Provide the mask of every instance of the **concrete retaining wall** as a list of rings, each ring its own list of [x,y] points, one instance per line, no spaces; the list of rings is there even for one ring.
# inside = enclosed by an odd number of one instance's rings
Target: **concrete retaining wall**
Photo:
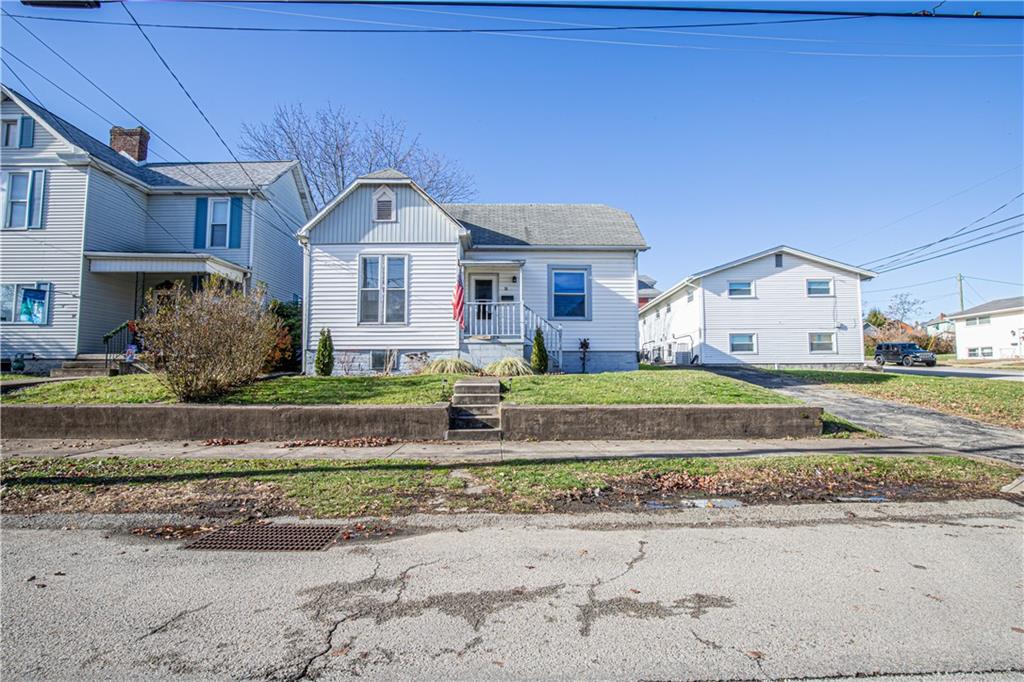
[[[191,405],[3,405],[0,435],[5,438],[72,438],[169,440],[223,438],[258,440],[341,439],[357,437],[390,437],[402,440],[442,440],[449,425],[447,402],[430,405],[259,406]]]
[[[523,406],[503,404],[501,410],[503,437],[509,440],[656,440],[813,437],[820,436],[822,408],[797,405],[576,405]]]

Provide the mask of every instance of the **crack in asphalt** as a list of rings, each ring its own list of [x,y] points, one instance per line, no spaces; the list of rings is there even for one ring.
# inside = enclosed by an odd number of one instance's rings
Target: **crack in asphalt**
[[[137,638],[136,642],[146,638],[166,631],[182,619],[191,614],[200,612],[212,605],[212,601],[200,607],[180,611],[159,625],[152,628],[145,634]]]

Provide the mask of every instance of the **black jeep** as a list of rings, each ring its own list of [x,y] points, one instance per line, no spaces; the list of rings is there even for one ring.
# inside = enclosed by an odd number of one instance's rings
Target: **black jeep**
[[[914,343],[880,343],[876,346],[874,359],[877,365],[882,366],[887,362],[896,363],[909,367],[916,363],[920,363],[932,368],[936,363],[936,356],[931,352],[924,350]]]

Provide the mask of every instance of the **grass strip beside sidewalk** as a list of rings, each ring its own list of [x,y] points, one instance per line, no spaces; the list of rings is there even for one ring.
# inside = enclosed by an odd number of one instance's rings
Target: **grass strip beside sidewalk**
[[[247,518],[291,514],[325,517],[380,516],[413,512],[442,513],[461,511],[532,512],[645,509],[648,503],[674,503],[690,497],[729,497],[749,503],[826,501],[845,496],[882,496],[892,500],[997,497],[1000,488],[1015,479],[1020,470],[1012,466],[957,457],[817,456],[724,459],[656,458],[442,465],[409,460],[334,461],[243,460],[59,459],[14,458],[0,462],[0,500],[6,513],[78,512],[95,513],[167,513],[226,518]]]

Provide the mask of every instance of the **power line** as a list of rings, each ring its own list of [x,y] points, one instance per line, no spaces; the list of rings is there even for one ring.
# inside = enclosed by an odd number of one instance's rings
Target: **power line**
[[[875,269],[884,268],[908,259],[932,246],[960,237],[964,236],[996,226],[1024,216],[1024,212],[984,225],[966,231],[959,234],[954,233],[938,240],[881,258],[864,264],[858,267],[864,267],[871,263],[875,263],[879,261],[887,261],[878,264]],[[989,235],[979,235],[970,239],[982,238]]]
[[[882,289],[873,289],[864,291],[866,295],[871,295],[891,291],[912,289],[923,286],[946,281],[955,278],[953,277],[946,277],[942,278],[898,287],[893,287]]]
[[[892,12],[837,10],[785,9],[768,8],[702,7],[667,5],[600,3],[546,2],[530,0],[508,0],[492,2],[476,0],[172,0],[189,4],[211,4],[223,2],[253,4],[283,4],[393,6],[487,7],[492,8],[599,10],[753,14],[864,17],[881,17],[927,19],[1010,20],[1024,20],[1024,15],[947,13],[937,14],[924,10],[916,12]],[[100,0],[107,4],[123,0]]]
[[[247,32],[372,34],[489,33],[628,31],[685,28],[752,26],[832,21],[862,18],[858,17],[825,17],[821,18],[688,24],[642,25],[577,26],[550,28],[438,27],[373,29],[365,28],[273,27],[212,25],[204,24],[178,24],[138,22],[138,26],[150,28],[213,31],[230,31]],[[69,23],[132,27],[137,25],[130,22],[85,19],[64,17],[49,17],[7,13],[11,17],[33,20]]]
[[[965,279],[971,279],[991,283],[1001,284],[1013,286],[1024,287],[1024,283],[1018,282],[1010,282],[1006,281],[989,279],[977,277],[969,276],[965,276]]]
[[[139,24],[126,3],[122,3],[121,6],[135,24],[137,28],[165,68],[169,73],[194,107],[207,124],[249,181],[255,190],[259,192],[259,186],[245,167],[238,158],[209,118],[156,47],[143,28]],[[287,224],[287,220],[268,197],[267,202],[273,211]]]
[[[48,77],[16,55],[5,46],[0,46],[0,50],[16,60],[56,89],[108,124],[113,126],[117,124]],[[207,186],[196,176],[189,171],[187,165],[182,165],[181,169],[192,179],[199,183],[198,188],[212,191],[216,191],[214,188]],[[269,220],[268,216],[268,224],[290,239],[295,237],[285,229],[281,229],[278,224]],[[216,182],[221,190],[228,193],[228,189],[221,184],[212,176],[203,170],[204,175]],[[154,131],[150,131],[154,136],[163,141],[174,151],[178,151]],[[153,150],[153,155],[166,161],[174,163],[172,160]],[[243,202],[243,214],[247,212],[251,214],[255,211],[251,206],[247,208]],[[187,162],[197,169],[202,169],[200,165],[185,158]],[[139,119],[122,107],[130,117],[138,121]],[[28,89],[27,83],[19,77],[18,80]]]
[[[948,252],[935,255],[888,269],[879,271],[879,275],[908,267],[909,267],[940,258],[958,253],[1012,237],[1022,234],[1024,234],[1024,230],[1022,230],[982,242],[970,245]],[[1018,223],[1012,227],[1018,227],[1024,224],[1024,223]]]

